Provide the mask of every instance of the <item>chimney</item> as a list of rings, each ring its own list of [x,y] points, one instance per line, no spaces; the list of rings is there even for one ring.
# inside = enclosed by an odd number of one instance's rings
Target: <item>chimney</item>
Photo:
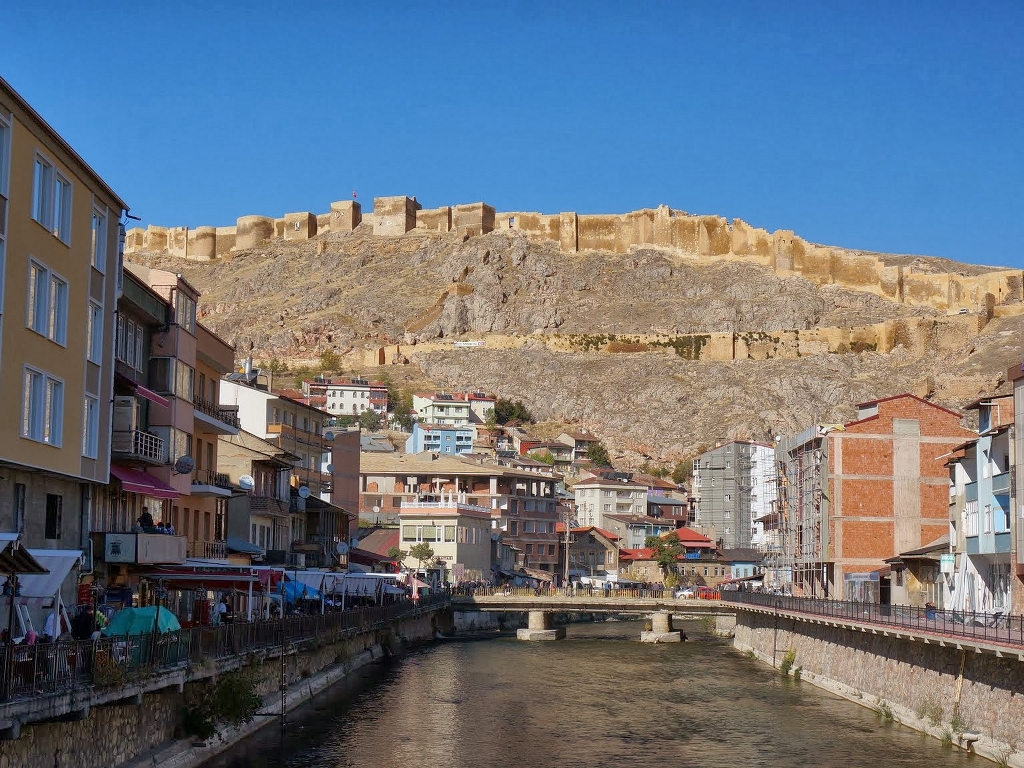
[[[244,372],[246,376],[247,381],[251,378],[252,370],[252,356],[246,356],[244,363]]]

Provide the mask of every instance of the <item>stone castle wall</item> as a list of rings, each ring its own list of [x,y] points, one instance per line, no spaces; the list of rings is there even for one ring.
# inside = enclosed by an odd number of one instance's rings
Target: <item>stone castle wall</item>
[[[471,237],[497,230],[515,230],[534,240],[556,242],[563,252],[598,251],[626,253],[635,248],[647,247],[669,250],[681,256],[712,260],[740,260],[759,264],[782,276],[800,276],[818,285],[834,284],[875,294],[895,302],[950,311],[965,309],[992,315],[1000,307],[1024,302],[1024,270],[998,269],[979,275],[919,272],[909,266],[887,265],[882,255],[812,244],[784,229],[771,233],[735,218],[731,223],[721,216],[693,215],[664,206],[616,215],[544,214],[533,212],[499,212],[483,202],[424,210],[415,197],[396,196],[375,198],[373,214],[363,217],[358,201],[332,202],[329,213],[317,215],[310,212],[290,213],[281,218],[242,216],[233,227],[162,227],[134,228],[127,233],[125,252],[165,251],[174,256],[204,261],[228,256],[235,251],[260,247],[276,239],[306,240],[328,232],[351,232],[362,223],[370,224],[376,237],[435,232]]]

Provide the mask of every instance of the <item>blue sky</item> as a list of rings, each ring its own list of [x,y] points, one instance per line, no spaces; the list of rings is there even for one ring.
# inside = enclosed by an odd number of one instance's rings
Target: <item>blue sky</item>
[[[790,229],[815,242],[896,253],[921,253],[980,263],[1024,266],[1024,251],[1018,238],[1024,195],[1024,2],[713,2],[357,3],[352,2],[237,4],[225,2],[126,3],[58,1],[58,6],[7,0],[0,21],[0,73],[84,156],[147,223],[166,225],[230,225],[241,215],[325,210],[355,190],[366,211],[375,196],[413,194],[427,207],[483,200],[501,210],[614,213],[659,205],[738,218],[767,229]]]

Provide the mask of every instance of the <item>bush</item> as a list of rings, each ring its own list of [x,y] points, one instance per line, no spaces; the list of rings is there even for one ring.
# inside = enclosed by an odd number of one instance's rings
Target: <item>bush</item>
[[[795,661],[796,655],[795,650],[791,649],[785,654],[780,666],[780,672],[784,675],[788,675]]]
[[[187,697],[183,726],[187,732],[202,739],[207,739],[217,734],[219,725],[238,726],[252,721],[262,702],[258,692],[256,676],[247,670],[239,670],[221,675],[217,680],[194,688]]]

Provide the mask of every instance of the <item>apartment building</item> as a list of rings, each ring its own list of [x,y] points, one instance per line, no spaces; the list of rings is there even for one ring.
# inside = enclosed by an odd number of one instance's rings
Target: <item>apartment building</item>
[[[518,567],[528,567],[540,571],[555,572],[558,556],[557,513],[554,475],[529,472],[499,465],[481,458],[477,460],[426,452],[418,454],[363,454],[361,459],[360,516],[372,521],[397,522],[404,502],[458,503],[489,509],[494,532],[501,532],[501,538],[519,553]]]
[[[616,523],[611,521],[610,515],[646,517],[648,492],[646,486],[618,480],[595,477],[577,483],[573,488],[577,521],[582,526],[594,526],[614,532]],[[625,538],[625,531],[617,531],[619,535]]]
[[[492,539],[491,512],[489,508],[455,502],[421,502],[411,501],[402,503],[399,514],[401,538],[400,547],[407,552],[414,544],[425,543],[433,550],[435,561],[444,568],[431,564],[432,569],[438,571],[442,582],[452,584],[465,580],[484,580],[492,577]],[[407,556],[403,562],[407,569],[416,570],[421,564],[415,557]]]
[[[459,395],[447,393],[418,393],[413,395],[413,408],[417,415],[417,419],[420,423],[459,426],[468,426],[471,422],[471,411],[470,402]]]
[[[119,222],[128,206],[51,126],[5,81],[0,78],[0,403],[0,530],[19,532],[25,546],[68,552],[69,560],[90,549],[89,525],[98,491],[109,483],[114,316],[120,280],[122,231]],[[73,601],[77,570],[72,568],[61,590],[66,601]]]
[[[338,416],[344,415],[357,416],[371,409],[382,415],[386,414],[388,407],[388,390],[384,383],[374,382],[361,378],[354,378],[347,380],[316,379],[302,382],[302,392],[306,397],[318,398],[318,402],[309,402],[318,405],[331,414]]]
[[[778,443],[775,454],[779,480],[777,536],[782,551],[779,557],[772,557],[768,563],[771,579],[790,584],[802,594],[878,602],[887,600],[890,586],[885,560],[932,542],[949,530],[949,475],[942,458],[974,434],[960,425],[961,415],[907,393],[858,405],[858,419],[844,425],[817,425]]]
[[[448,426],[416,422],[413,426],[412,432],[405,445],[406,452],[411,454],[426,451],[449,454],[465,454],[473,451],[474,435],[474,428],[470,426]]]
[[[771,510],[776,491],[774,449],[770,446],[747,441],[733,441],[702,453],[693,468],[693,491],[697,501],[696,528],[725,548],[760,548],[765,546],[764,524],[758,521]]]
[[[1015,414],[1013,394],[980,399],[967,408],[978,412],[978,436],[956,447],[947,462],[950,482],[949,508],[952,539],[944,551],[952,551],[955,568],[945,590],[938,574],[942,559],[934,555],[935,578],[918,578],[919,583],[934,585],[928,597],[934,604],[958,610],[1007,613],[1019,611],[1022,599],[1014,561],[1014,536],[1019,521],[1014,517],[1011,501],[1011,460]]]

